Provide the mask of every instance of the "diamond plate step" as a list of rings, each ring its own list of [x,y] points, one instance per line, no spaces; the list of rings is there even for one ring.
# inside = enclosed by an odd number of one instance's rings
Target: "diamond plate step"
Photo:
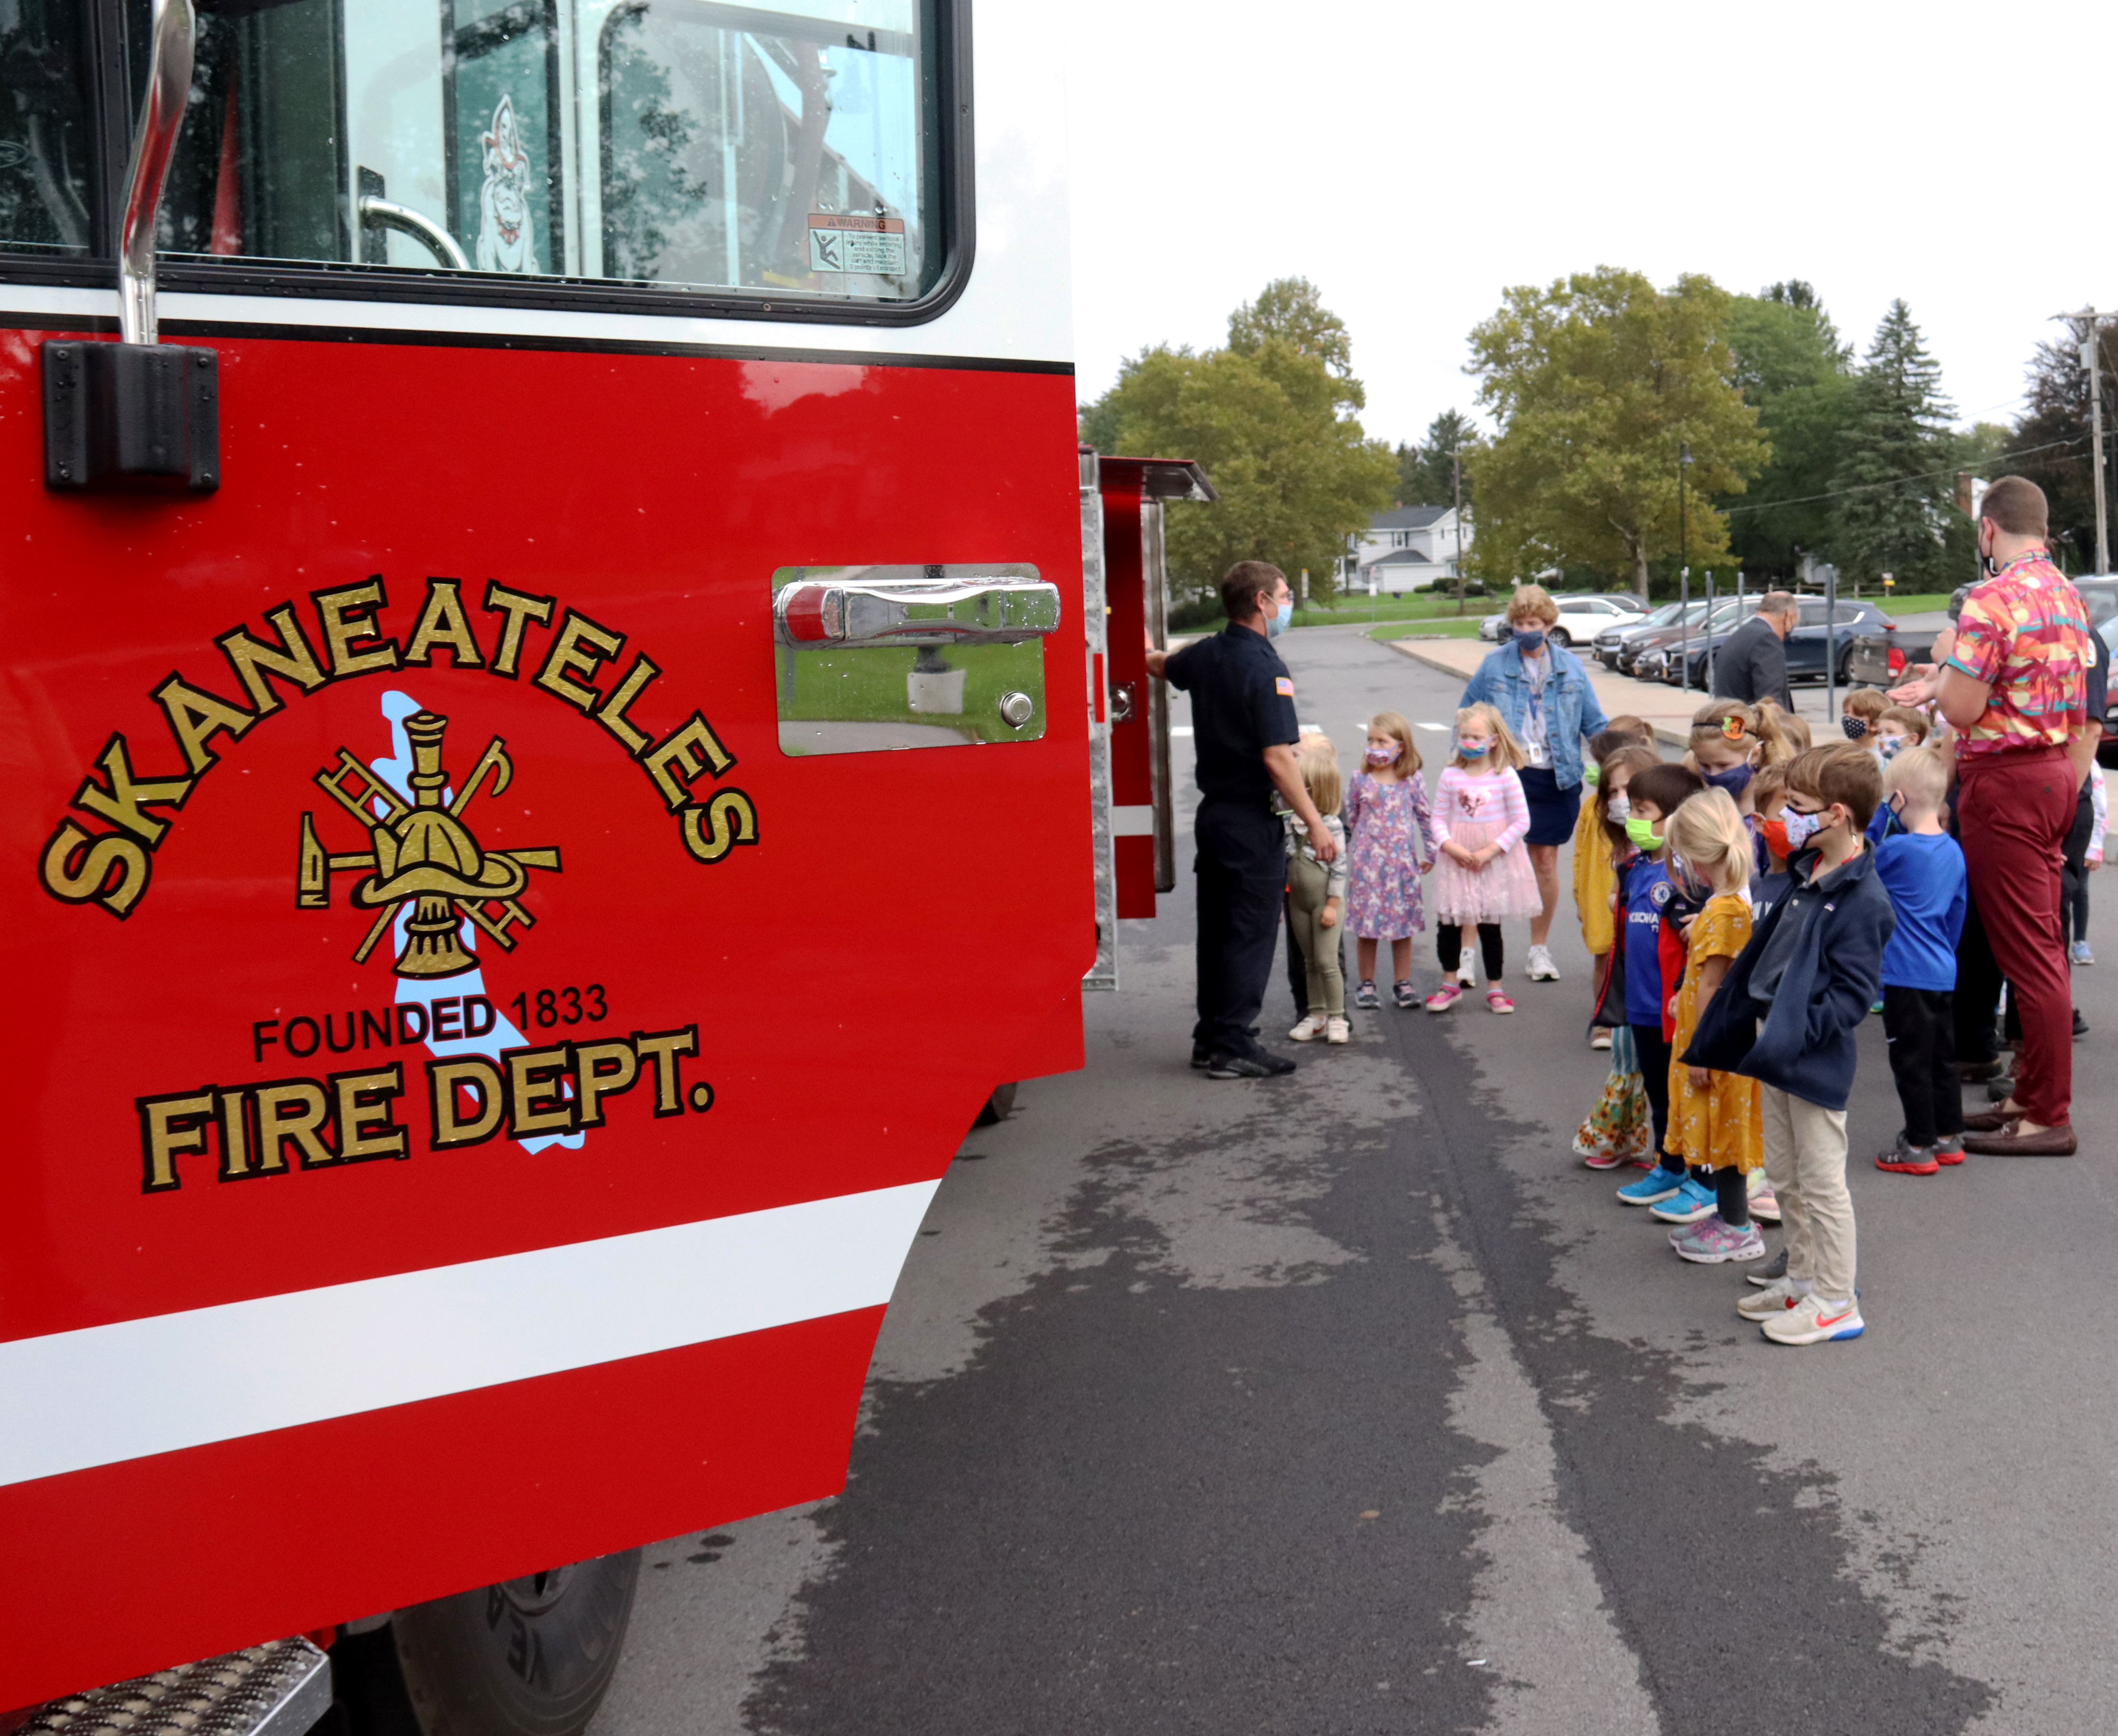
[[[304,1736],[330,1708],[332,1695],[329,1658],[307,1639],[297,1637],[250,1648],[49,1702],[32,1713],[16,1736]]]

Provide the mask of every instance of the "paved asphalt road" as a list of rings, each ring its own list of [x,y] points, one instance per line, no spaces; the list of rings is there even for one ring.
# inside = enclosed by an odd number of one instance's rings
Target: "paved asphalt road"
[[[1782,1349],[1733,1316],[1738,1276],[1677,1261],[1656,1226],[1566,1151],[1605,1070],[1585,1042],[1586,958],[1570,919],[1555,929],[1561,984],[1521,982],[1522,933],[1508,936],[1519,1015],[1357,1014],[1356,1039],[1280,1081],[1209,1083],[1186,1067],[1191,902],[1183,885],[1154,921],[1126,925],[1121,993],[1089,999],[1087,1071],[1025,1086],[1014,1117],[967,1140],[898,1287],[842,1498],[651,1548],[631,1641],[594,1736],[898,1736],[1050,1733],[1649,1732],[1807,1736],[2091,1732],[2111,1727],[2118,1400],[2111,1376],[2118,1189],[2109,1164],[2118,962],[2077,974],[2092,1035],[2077,1047],[2084,1155],[2061,1162],[1978,1160],[1930,1180],[1881,1175],[1866,1162],[1898,1126],[1878,1029],[1865,1031],[1852,1125],[1867,1336],[1850,1344]],[[1457,696],[1443,679],[1349,630],[1315,629],[1283,640],[1302,711],[1353,754],[1375,708],[1445,724]],[[1267,1036],[1292,1021],[1276,984]]]

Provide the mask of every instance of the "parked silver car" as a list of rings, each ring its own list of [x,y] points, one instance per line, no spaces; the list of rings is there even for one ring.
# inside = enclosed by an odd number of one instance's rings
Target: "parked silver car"
[[[1563,648],[1593,641],[1602,631],[1636,624],[1644,618],[1637,598],[1629,594],[1560,594],[1554,597],[1560,615],[1549,637]],[[1504,613],[1488,616],[1481,622],[1478,635],[1481,640],[1497,642],[1507,636]]]

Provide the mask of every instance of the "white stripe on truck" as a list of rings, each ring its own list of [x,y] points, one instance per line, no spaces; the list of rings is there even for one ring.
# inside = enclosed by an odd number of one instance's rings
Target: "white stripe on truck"
[[[918,1183],[590,1241],[0,1343],[0,1486],[534,1377],[886,1303],[937,1183]]]

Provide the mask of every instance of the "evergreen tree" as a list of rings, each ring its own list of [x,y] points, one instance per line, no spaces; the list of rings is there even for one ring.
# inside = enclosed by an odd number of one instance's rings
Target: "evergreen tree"
[[[1898,299],[1885,313],[1852,387],[1851,415],[1834,483],[1835,491],[1829,548],[1843,579],[1856,586],[1875,583],[1889,571],[1903,590],[1947,590],[1956,569],[1948,553],[1958,442],[1949,426],[1954,409],[1941,391],[1939,365],[1930,356],[1905,303]]]
[[[1452,409],[1439,414],[1430,424],[1423,439],[1416,445],[1401,445],[1395,450],[1399,465],[1399,500],[1404,506],[1451,504],[1455,496],[1452,462],[1459,450],[1467,455],[1463,479],[1463,498],[1468,512],[1472,501],[1472,476],[1467,456],[1477,437],[1477,429],[1468,418]]]
[[[2069,572],[2086,572],[2094,566],[2096,546],[2088,375],[2080,364],[2079,350],[2088,330],[2086,321],[2069,320],[2065,339],[2038,344],[2029,366],[2024,410],[2009,442],[2017,454],[1979,472],[1986,476],[2012,472],[2025,475],[2042,487],[2048,498],[2053,554]],[[2114,429],[2118,429],[2118,329],[2106,326],[2099,336],[2099,376],[2103,393],[2107,466]]]

